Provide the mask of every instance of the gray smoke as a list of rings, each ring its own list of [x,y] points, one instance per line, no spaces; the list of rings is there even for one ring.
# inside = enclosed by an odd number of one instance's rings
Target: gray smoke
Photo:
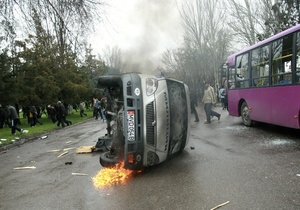
[[[126,64],[126,68],[125,71],[138,71],[144,73],[154,73],[158,65],[160,65],[161,54],[171,45],[175,45],[178,38],[180,28],[181,28],[176,4],[176,0],[136,0],[135,5],[128,15],[130,16],[130,22],[135,25],[135,29],[132,33],[134,37],[131,41],[126,49],[122,49],[123,54],[122,57]]]

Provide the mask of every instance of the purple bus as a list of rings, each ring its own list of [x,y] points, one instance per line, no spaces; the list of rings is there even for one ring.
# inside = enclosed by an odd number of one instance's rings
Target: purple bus
[[[233,116],[242,117],[243,124],[250,127],[256,121],[287,127],[300,129],[300,25],[297,25],[232,55],[227,58],[227,71],[228,107],[229,114]]]

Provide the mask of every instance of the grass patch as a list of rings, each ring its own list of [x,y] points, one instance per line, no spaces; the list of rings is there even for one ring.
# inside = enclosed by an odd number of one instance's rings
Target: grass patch
[[[12,135],[11,132],[11,128],[7,127],[0,129],[0,147],[4,145],[7,145],[13,142],[17,139],[28,139],[37,137],[50,132],[61,128],[61,124],[58,128],[57,123],[53,123],[51,119],[50,119],[45,115],[43,114],[41,118],[39,119],[43,124],[44,125],[39,125],[41,124],[37,123],[36,127],[31,127],[28,123],[28,122],[27,118],[20,118],[21,123],[18,127],[25,130],[29,130],[29,132],[27,133],[21,133],[18,131],[16,131],[16,135]],[[67,119],[71,121],[73,125],[78,123],[83,122],[89,119],[93,116],[92,110],[90,109],[91,110],[87,110],[84,112],[88,115],[86,116],[80,117],[80,113],[78,109],[77,113],[74,109],[74,113],[67,115]],[[23,116],[23,113],[20,113],[20,116]]]

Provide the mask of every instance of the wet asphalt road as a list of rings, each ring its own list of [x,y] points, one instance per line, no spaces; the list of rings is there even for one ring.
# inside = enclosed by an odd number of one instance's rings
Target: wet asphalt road
[[[74,149],[69,150],[68,154],[58,157],[62,152],[48,152],[52,150],[61,150],[65,148],[75,148],[81,146],[95,145],[98,137],[105,134],[105,123],[92,119],[85,123],[71,126],[48,135],[47,139],[40,139],[0,152],[0,209],[148,209],[210,209],[227,201],[231,202],[219,209],[300,209],[300,144],[299,131],[273,126],[261,124],[253,128],[244,127],[241,123],[241,119],[228,116],[226,111],[216,108],[222,115],[220,123],[215,118],[210,125],[203,124],[204,116],[200,107],[198,107],[200,122],[195,124],[192,119],[190,141],[184,152],[168,161],[150,169],[145,170],[128,181],[125,185],[112,187],[107,189],[94,189],[92,179],[102,168],[99,163],[99,153],[81,154],[76,154]],[[12,168],[35,165],[36,169],[26,170],[16,170]],[[71,173],[81,173],[90,174],[87,176],[72,176]],[[72,165],[65,165],[65,162],[72,162]]]

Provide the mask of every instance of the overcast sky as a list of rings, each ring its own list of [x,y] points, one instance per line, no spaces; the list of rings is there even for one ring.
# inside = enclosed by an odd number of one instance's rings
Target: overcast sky
[[[166,49],[175,48],[181,41],[181,31],[182,33],[176,2],[176,0],[111,0],[107,2],[112,6],[107,7],[106,12],[107,19],[105,20],[104,25],[99,26],[95,35],[91,39],[92,48],[94,49],[94,53],[101,53],[105,46],[117,46],[121,49],[125,60],[133,62],[135,66],[139,66],[143,72],[148,71],[147,69],[155,69],[161,55]]]

